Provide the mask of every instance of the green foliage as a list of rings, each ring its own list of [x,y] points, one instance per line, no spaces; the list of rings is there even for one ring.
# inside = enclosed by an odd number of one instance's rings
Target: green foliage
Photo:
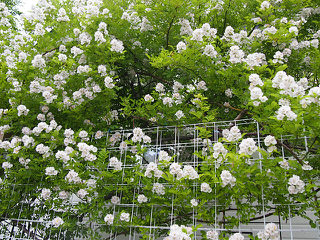
[[[189,234],[187,227],[180,230],[192,238],[197,230],[206,239],[205,225],[224,228],[219,239],[228,239],[239,224],[247,224],[269,212],[284,219],[294,216],[305,217],[313,228],[319,224],[305,213],[310,209],[319,217],[319,136],[320,129],[319,50],[319,2],[308,0],[299,1],[287,0],[272,2],[269,7],[262,7],[262,1],[233,0],[221,1],[189,0],[140,1],[122,0],[97,2],[55,1],[41,2],[31,17],[24,19],[23,33],[14,28],[13,19],[6,8],[1,9],[0,40],[0,160],[2,166],[0,173],[0,217],[8,219],[41,219],[45,214],[49,223],[57,216],[65,220],[63,224],[49,231],[42,223],[39,227],[47,237],[56,238],[63,229],[66,238],[83,237],[100,240],[106,233],[111,240],[116,232],[128,237],[134,230],[144,239],[149,239],[150,232],[159,238],[169,234],[167,230],[173,223],[192,227]],[[225,131],[232,131],[238,120],[249,118],[259,124],[240,126],[242,133],[234,140],[230,139]],[[305,185],[297,194],[288,189],[289,181],[296,174]],[[167,149],[158,144],[161,138],[165,144],[176,138],[179,131],[182,141]],[[255,141],[253,154],[243,148],[247,139]],[[154,126],[176,126],[174,131],[169,127],[167,131],[153,132]],[[271,145],[263,144],[263,139],[270,135],[276,137]],[[212,129],[211,121],[230,121]],[[9,11],[14,12],[15,1],[7,1]],[[110,213],[114,218],[111,224],[103,218]],[[138,226],[157,226],[165,228],[152,230]],[[121,214],[131,213],[129,221],[122,219]],[[138,201],[140,193],[147,197],[147,201]],[[50,189],[50,196],[46,199],[43,189]],[[57,170],[57,174],[47,173],[49,167]],[[176,145],[189,146],[191,142],[195,146],[178,149]],[[150,162],[146,155],[151,152],[154,159]],[[163,191],[155,189],[156,184],[162,184]],[[78,196],[77,203],[72,202],[70,196]],[[190,132],[190,124],[199,124]],[[223,176],[230,173],[228,184]],[[121,203],[117,202],[114,196],[121,196]],[[88,222],[98,224],[94,230]],[[28,201],[30,208],[21,208]],[[223,219],[216,219],[216,215],[223,215]],[[144,127],[147,133],[138,132]]]

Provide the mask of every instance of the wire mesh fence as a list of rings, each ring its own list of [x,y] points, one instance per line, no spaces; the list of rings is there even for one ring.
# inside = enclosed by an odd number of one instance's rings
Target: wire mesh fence
[[[259,197],[253,202],[248,199],[232,199],[228,202],[221,201],[221,193],[218,189],[219,181],[215,182],[207,202],[201,202],[201,182],[196,178],[187,185],[174,183],[170,181],[153,178],[153,185],[145,181],[144,171],[150,163],[159,164],[159,156],[164,151],[172,158],[172,162],[179,163],[182,167],[191,166],[201,174],[203,168],[210,168],[214,177],[219,166],[233,163],[216,160],[205,163],[204,159],[198,156],[208,156],[213,144],[219,141],[222,137],[222,131],[236,125],[245,136],[253,138],[259,148],[264,149],[263,143],[266,136],[258,122],[251,120],[240,120],[197,124],[178,126],[165,126],[143,129],[144,134],[151,138],[151,143],[145,146],[142,154],[137,154],[137,147],[124,144],[126,140],[132,138],[132,129],[106,132],[104,139],[106,143],[105,151],[108,161],[115,156],[121,161],[121,170],[117,172],[117,177],[104,184],[103,188],[107,189],[104,197],[105,203],[93,217],[93,212],[79,213],[79,207],[83,200],[74,194],[70,195],[66,204],[58,207],[47,206],[45,201],[40,200],[26,179],[25,184],[14,184],[1,188],[6,200],[13,203],[1,218],[0,227],[0,239],[127,239],[131,240],[140,239],[161,239],[168,234],[170,227],[175,224],[194,227],[194,239],[206,239],[204,232],[214,229],[226,237],[233,233],[240,232],[248,239],[258,239],[257,235],[267,224],[272,222],[276,224],[280,234],[279,239],[320,239],[319,227],[311,228],[307,219],[317,219],[305,204],[297,202],[284,203],[273,196],[267,196],[263,185],[257,189]],[[281,136],[278,152],[275,157],[280,157],[285,161],[292,159],[292,153],[281,143],[288,142],[300,148],[300,153],[308,152],[309,139],[305,136],[298,137],[288,136]],[[261,172],[266,170],[262,160],[261,152],[256,151],[247,161],[249,165],[256,164]],[[57,214],[67,212],[65,220],[69,224],[62,228],[53,228],[52,221]],[[164,196],[158,196],[152,187],[156,183],[161,183],[164,187],[166,192]],[[190,195],[207,212],[198,211],[199,207],[190,206]],[[114,224],[110,227],[103,219],[107,213],[113,216]],[[140,202],[136,199],[142,195],[149,200]],[[184,201],[178,193],[187,192]],[[202,134],[204,128],[208,134],[208,138],[204,138]],[[106,172],[115,170],[109,164]],[[117,224],[121,219],[124,224]],[[93,136],[91,142],[97,141]],[[305,218],[300,217],[302,211]]]

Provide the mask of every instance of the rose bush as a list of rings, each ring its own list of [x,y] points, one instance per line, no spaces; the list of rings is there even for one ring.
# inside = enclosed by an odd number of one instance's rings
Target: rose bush
[[[151,216],[158,225],[166,225],[170,231],[159,229],[156,234],[171,239],[191,239],[193,230],[192,213],[196,208],[198,222],[232,229],[268,211],[283,218],[298,215],[307,218],[305,211],[310,208],[319,218],[319,124],[320,89],[319,84],[319,23],[320,5],[314,1],[275,0],[271,1],[161,1],[101,0],[79,1],[40,1],[31,14],[25,16],[22,28],[18,30],[12,25],[13,18],[4,4],[0,3],[0,74],[1,82],[0,137],[1,164],[0,177],[0,215],[3,222],[9,219],[39,219],[53,227],[49,231],[47,225],[41,225],[44,236],[58,237],[62,229],[69,238],[80,236],[99,239],[100,235],[131,234],[132,226],[149,226],[151,209],[156,206],[163,206]],[[198,165],[182,164],[175,153],[165,149],[156,154],[155,161],[147,162],[145,155],[155,136],[144,133],[143,127],[176,125],[183,128],[187,124],[225,120],[239,120],[243,118],[253,118],[261,128],[233,126],[218,130],[218,141],[213,141],[213,134],[205,127],[198,129],[201,149],[185,152],[185,158],[197,158]],[[214,230],[201,233],[204,239],[244,239],[240,233],[224,231],[219,234]],[[276,224],[266,224],[265,229],[251,239],[278,239],[278,230]],[[227,217],[218,222],[215,216],[228,210],[234,205],[237,209],[237,217]],[[177,215],[175,225],[169,222],[172,204]],[[148,238],[149,231],[136,227],[133,230]],[[12,222],[24,234],[28,234],[17,220]],[[131,212],[132,201],[140,207],[136,212]],[[133,128],[130,134],[123,134],[119,129]],[[88,222],[97,223],[97,229],[91,228]],[[310,223],[314,228],[316,223],[310,218]]]

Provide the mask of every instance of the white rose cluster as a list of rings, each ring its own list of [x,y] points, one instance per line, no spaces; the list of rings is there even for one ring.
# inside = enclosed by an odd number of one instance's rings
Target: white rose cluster
[[[50,198],[51,194],[51,190],[46,188],[43,188],[41,192],[41,198],[45,199],[43,200],[48,200]]]
[[[171,158],[168,153],[169,152],[167,152],[163,150],[161,150],[158,155],[158,161],[164,163],[166,165],[171,159]]]
[[[29,110],[25,105],[19,105],[17,108],[18,112],[17,115],[20,116],[25,115],[26,116],[28,114]]]
[[[225,94],[228,98],[232,98],[233,96],[233,94],[232,89],[229,88],[225,90]]]
[[[296,82],[292,76],[286,74],[286,72],[282,71],[278,71],[272,80],[272,87],[275,88],[280,89],[280,94],[287,95],[291,97],[305,96],[305,90],[307,87],[306,85],[301,82]]]
[[[209,44],[207,45],[206,45],[204,49],[203,54],[208,56],[212,58],[215,58],[217,55],[218,54],[214,47],[210,44]]]
[[[251,100],[254,100],[253,104],[254,106],[258,106],[262,103],[260,102],[265,102],[269,99],[265,96],[263,96],[263,93],[260,87],[257,86],[263,86],[264,84],[258,74],[251,74],[249,77],[250,87],[249,85],[250,95]]]
[[[138,203],[142,204],[140,203],[145,203],[149,200],[148,199],[145,195],[141,194],[139,195],[138,196],[137,200],[138,202]]]
[[[71,49],[71,52],[74,56],[75,57],[78,55],[82,54],[84,51],[81,49],[75,46],[74,45]]]
[[[84,199],[86,196],[86,195],[90,194],[84,189],[80,189],[79,191],[78,189],[77,195],[80,199]]]
[[[208,38],[206,39],[212,40],[216,37],[217,29],[213,28],[211,28],[209,23],[204,23],[201,28],[196,29],[192,32],[189,33],[192,34],[192,40],[199,41],[197,42],[201,42],[203,41],[203,37]]]
[[[80,34],[79,37],[80,44],[82,45],[86,44],[89,45],[92,39],[91,35],[89,33],[85,32],[84,32]]]
[[[112,225],[114,220],[114,216],[112,214],[108,214],[104,217],[104,221],[109,225]]]
[[[264,231],[262,231],[258,232],[258,238],[262,240],[279,240],[280,238],[280,236],[277,225],[273,223],[269,223],[265,225]]]
[[[59,198],[63,200],[67,200],[69,198],[70,194],[68,192],[64,191],[60,191],[59,194]]]
[[[303,163],[302,169],[308,171],[313,170],[313,167],[309,165],[309,162],[307,161],[303,161],[304,165]]]
[[[8,162],[3,162],[2,164],[2,168],[5,170],[7,170],[13,167],[13,164],[12,164]]]
[[[56,171],[54,167],[47,167],[45,170],[45,174],[48,176],[54,176],[58,174],[58,173],[57,169]]]
[[[61,217],[56,217],[52,220],[51,224],[52,222],[53,227],[57,228],[64,223],[63,219],[59,218]]]
[[[120,221],[129,222],[130,220],[130,214],[128,213],[122,212],[120,215]]]
[[[289,170],[290,168],[289,162],[285,159],[283,159],[283,160],[279,162],[280,167],[284,169]]]
[[[263,86],[264,84],[261,79],[259,75],[257,74],[251,74],[249,77],[250,87],[249,85],[249,90],[250,90],[257,86]]]
[[[265,54],[261,53],[252,53],[254,54],[249,54],[244,60],[244,62],[248,65],[250,69],[252,69],[257,66],[260,67],[258,66],[267,65],[266,58]]]
[[[94,145],[89,145],[83,142],[81,142],[76,145],[81,153],[81,157],[85,159],[83,160],[89,161],[93,161],[97,159],[97,158],[94,154],[92,154],[97,152],[97,147],[93,146]]]
[[[105,87],[110,88],[108,89],[112,89],[115,85],[112,78],[108,76],[106,77],[105,77],[104,81]]]
[[[111,201],[111,203],[115,205],[120,204],[120,198],[117,196],[112,196]]]
[[[183,41],[181,41],[177,44],[176,49],[177,47],[177,52],[180,53],[185,50],[186,50],[187,46],[186,45]]]
[[[195,199],[191,199],[191,201],[190,202],[193,207],[199,206],[198,205],[198,201]]]
[[[167,106],[172,107],[173,99],[170,97],[165,97],[161,100],[163,100],[163,104],[165,105],[169,105]]]
[[[55,155],[56,158],[61,160],[65,163],[66,163],[71,159],[70,156],[71,153],[75,151],[74,150],[72,147],[66,147],[64,151],[58,150],[56,154]]]
[[[305,191],[304,186],[305,188],[305,183],[301,180],[299,176],[295,175],[293,175],[289,180],[288,184],[289,184],[288,190],[290,194],[294,194],[303,193]]]
[[[269,1],[263,1],[261,4],[261,8],[262,10],[266,10],[266,9],[270,8],[271,5]]]
[[[211,231],[207,231],[206,234],[207,239],[212,240],[219,240],[219,234],[218,232],[214,230],[209,230]]]
[[[65,146],[68,146],[70,144],[75,144],[75,142],[73,138],[74,138],[74,131],[71,129],[65,129],[64,134],[65,137],[64,142]]]
[[[149,94],[148,94],[144,96],[144,100],[147,102],[150,102],[148,101],[153,102],[154,100],[154,98]]]
[[[204,183],[201,184],[201,192],[211,193],[212,191],[212,189],[209,184],[204,182]]]
[[[65,176],[65,180],[70,183],[79,183],[81,182],[81,178],[77,175],[79,174],[73,170],[69,170],[68,174]]]
[[[222,182],[222,186],[224,187],[228,185],[228,184],[232,187],[234,186],[236,182],[236,178],[232,176],[232,174],[227,170],[223,170],[221,173],[220,177],[221,177]]]
[[[163,84],[161,83],[157,83],[156,87],[155,88],[156,91],[160,93],[163,93],[165,90],[165,88]]]
[[[174,176],[176,175],[177,180],[179,180],[182,178],[186,178],[191,180],[198,179],[199,177],[198,173],[196,171],[193,167],[189,165],[185,165],[183,169],[181,169],[181,165],[177,163],[172,163],[169,168],[169,172]]]
[[[185,116],[182,110],[178,110],[175,114],[175,115],[177,119],[178,120],[184,117]]]
[[[159,183],[154,183],[152,190],[152,192],[157,194],[160,195],[164,195],[165,193],[165,188],[163,184]]]
[[[151,138],[143,133],[142,129],[140,128],[134,128],[133,131],[133,135],[132,140],[134,143],[143,141],[143,143],[151,143]]]
[[[243,139],[239,146],[240,150],[239,149],[239,154],[251,155],[258,150],[258,146],[257,148],[256,143],[253,138],[246,138],[248,139]]]
[[[278,51],[274,54],[273,58],[275,59],[272,60],[274,64],[278,64],[276,63],[283,64],[284,62],[284,54],[282,52]]]
[[[157,164],[153,162],[151,162],[147,165],[146,170],[144,175],[149,178],[153,177],[152,176],[152,171],[154,175],[154,176],[158,178],[162,177],[163,171],[159,170]]]
[[[41,143],[42,144],[39,144],[37,145],[35,150],[44,157],[47,157],[51,155],[50,148],[51,147],[45,146],[45,145]]]
[[[192,229],[191,227],[187,227],[183,225],[179,226],[175,224],[176,225],[171,225],[170,228],[169,236],[165,237],[164,240],[191,240],[190,234],[191,235],[192,233]]]
[[[198,179],[199,177],[199,176],[196,170],[190,165],[185,165],[182,171],[182,175],[183,177],[191,180]]]
[[[193,31],[190,24],[189,20],[185,19],[180,19],[179,23],[181,26],[180,30],[180,34],[181,36],[184,35],[190,35],[188,36],[192,35]]]
[[[296,119],[297,118],[297,114],[292,111],[290,106],[282,106],[277,110],[276,114],[277,114],[276,116],[277,120],[281,121],[282,120],[286,117],[287,117],[287,120],[292,121]]]
[[[230,41],[232,38],[234,34],[234,30],[231,26],[227,26],[224,33],[223,39],[228,40],[226,41]]]
[[[229,54],[230,58],[229,61],[234,64],[236,63],[240,63],[244,61],[244,57],[245,55],[243,51],[237,46],[233,46],[230,48],[230,52]]]
[[[240,233],[236,233],[234,234],[231,236],[230,236],[229,240],[244,240],[244,236]]]
[[[128,149],[128,144],[124,141],[122,141],[119,145],[120,152],[121,154]]]
[[[265,96],[264,96],[262,91],[261,88],[257,87],[252,87],[254,88],[250,89],[250,96],[251,100],[254,100],[253,103],[254,106],[258,106],[262,103],[260,102],[265,102],[269,99]]]
[[[238,140],[242,138],[241,133],[238,127],[237,126],[233,126],[230,130],[226,129],[225,128],[222,132],[223,137],[228,141],[231,142],[239,141]]]
[[[314,87],[310,89],[307,96],[304,98],[300,100],[300,103],[304,109],[312,103],[319,105],[320,105],[320,87]]]
[[[215,159],[219,158],[219,156],[225,157],[228,152],[228,151],[221,142],[218,142],[214,144],[213,147],[213,156]]]
[[[115,171],[119,171],[122,170],[122,162],[117,159],[119,158],[115,157],[111,157],[109,160],[109,167],[113,167]]]
[[[113,39],[113,41],[112,39],[110,43],[111,45],[111,49],[109,50],[114,51],[120,53],[122,53],[124,49],[123,42],[119,40],[115,39]]]
[[[100,31],[96,31],[94,35],[95,37],[95,41],[101,44],[102,43],[106,42],[106,38],[105,40],[103,33]]]
[[[64,8],[60,8],[58,12],[58,16],[57,21],[60,22],[64,22],[62,21],[66,22],[70,21],[69,17],[68,17],[65,9]]]
[[[149,20],[145,17],[143,17],[141,22],[140,25],[140,31],[143,32],[153,30],[153,26],[151,25]]]
[[[274,136],[268,135],[264,140],[264,144],[268,147],[267,150],[267,151],[271,153],[272,152],[276,150],[277,149],[275,145],[277,144],[277,142]]]
[[[33,67],[38,68],[45,68],[46,66],[45,59],[41,56],[43,55],[39,54],[37,55],[36,55],[32,61],[32,63]]]

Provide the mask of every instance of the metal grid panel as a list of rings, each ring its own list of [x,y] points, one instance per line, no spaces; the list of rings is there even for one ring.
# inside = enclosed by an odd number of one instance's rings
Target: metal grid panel
[[[135,200],[145,187],[140,175],[138,181],[134,187],[130,186],[125,179],[127,172],[132,172],[137,164],[127,161],[129,155],[133,155],[133,147],[129,147],[123,150],[119,150],[119,143],[129,138],[132,133],[132,129],[127,130],[111,131],[106,134],[107,151],[109,152],[109,158],[116,154],[122,163],[122,176],[116,184],[116,190],[114,195],[120,197],[120,204],[107,203],[106,207],[116,216],[123,210],[130,213],[130,221],[126,227],[127,231],[124,237],[122,227],[112,229],[107,232],[103,232],[100,227],[106,224],[98,221],[88,221],[90,213],[84,217],[77,216],[78,220],[78,230],[71,235],[62,228],[54,231],[50,224],[52,219],[55,215],[56,209],[47,209],[43,202],[29,201],[30,197],[26,194],[21,197],[20,204],[12,211],[18,211],[18,218],[12,218],[9,213],[0,221],[0,238],[7,239],[87,239],[81,234],[82,228],[90,229],[94,232],[101,233],[104,239],[127,239],[131,240],[140,239],[141,231],[148,235],[148,239],[159,239],[159,235],[169,231],[171,225],[178,223],[181,216],[179,212],[183,207],[177,205],[174,193],[166,198],[172,204],[165,204],[151,203],[146,206],[140,205]],[[265,136],[260,133],[260,127],[258,123],[252,120],[243,120],[239,121],[229,121],[209,123],[203,123],[180,126],[171,126],[148,128],[143,129],[144,134],[151,137],[152,141],[144,155],[140,160],[139,164],[144,168],[152,161],[157,162],[159,150],[164,150],[174,157],[173,161],[186,165],[191,165],[195,168],[201,167],[203,163],[194,152],[205,151],[206,143],[200,138],[199,129],[204,128],[211,132],[210,142],[215,143],[220,139],[222,130],[237,125],[242,132],[253,138],[261,148]],[[225,206],[217,201],[216,182],[214,188],[214,199],[206,204],[214,209],[214,226],[199,221],[198,213],[196,208],[192,208],[187,217],[189,219],[188,226],[196,227],[199,223],[203,225],[195,232],[194,239],[202,239],[201,232],[214,229],[220,232],[240,232],[246,236],[250,234],[254,236],[269,222],[273,222],[278,225],[282,239],[300,239],[301,232],[305,232],[304,238],[316,239],[320,236],[319,229],[311,229],[305,220],[296,221],[291,212],[292,205],[288,204],[281,207],[288,209],[289,215],[285,222],[279,217],[269,214],[277,205],[265,201],[263,185],[261,191],[262,204],[254,204],[250,206],[263,214],[250,222],[244,224],[239,221],[239,226],[232,229],[226,228],[225,219],[229,216],[239,217],[238,209],[229,207],[228,211],[220,211]],[[133,217],[141,217],[148,220],[149,224],[141,225],[132,225]],[[253,155],[250,161],[254,162],[258,161],[262,172],[263,166],[261,152]],[[192,193],[196,198],[201,184],[199,180],[193,180]],[[169,212],[166,222],[156,222],[164,208]],[[110,144],[110,139],[117,131],[121,140],[114,144]],[[14,197],[16,185],[11,185],[11,191],[7,191],[7,199]],[[282,158],[287,160],[291,157],[282,146],[281,150]],[[304,142],[305,150],[308,151],[308,137],[294,140]],[[133,197],[128,199],[125,193],[127,186]],[[292,136],[282,136],[281,141],[290,140]],[[166,188],[172,188],[169,184],[164,183]],[[217,161],[214,161],[215,169],[217,169]],[[28,182],[24,186],[28,188]],[[75,196],[74,201],[78,201]]]

